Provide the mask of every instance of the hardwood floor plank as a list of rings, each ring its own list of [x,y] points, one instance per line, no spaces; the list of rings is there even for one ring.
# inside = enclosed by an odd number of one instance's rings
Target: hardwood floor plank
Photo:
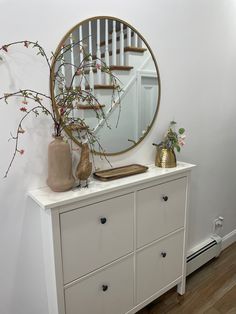
[[[235,302],[236,296],[236,283],[235,286],[231,288],[228,292],[224,294],[224,296],[217,301],[214,306],[220,313],[227,313],[232,310],[234,309],[235,311],[234,313],[236,313],[236,301]]]
[[[221,253],[221,256],[209,262],[201,268],[189,276],[188,276],[187,281],[186,292],[184,296],[179,296],[174,288],[169,291],[140,311],[136,314],[236,314],[236,242]]]

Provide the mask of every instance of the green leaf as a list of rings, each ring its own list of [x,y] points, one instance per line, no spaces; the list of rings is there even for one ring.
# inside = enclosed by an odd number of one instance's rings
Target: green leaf
[[[177,152],[181,152],[179,151],[181,150],[179,145],[176,145]]]
[[[184,128],[180,128],[179,130],[179,134],[183,134],[185,131],[185,129]]]

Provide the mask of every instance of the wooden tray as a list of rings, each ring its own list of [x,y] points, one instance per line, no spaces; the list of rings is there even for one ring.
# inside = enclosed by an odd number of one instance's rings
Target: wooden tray
[[[142,173],[147,171],[149,167],[137,164],[132,164],[130,165],[124,166],[110,169],[94,172],[93,175],[96,179],[103,181],[108,181],[116,179],[121,178],[128,176]]]

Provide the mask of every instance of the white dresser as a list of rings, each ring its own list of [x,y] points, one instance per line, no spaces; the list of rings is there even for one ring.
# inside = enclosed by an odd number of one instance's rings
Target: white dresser
[[[129,314],[134,313],[174,286],[178,284],[178,293],[183,294],[185,290],[185,262],[187,223],[188,196],[190,172],[194,165],[179,162],[176,168],[163,169],[153,166],[149,166],[149,170],[145,173],[107,182],[92,180],[88,189],[74,190],[62,193],[53,193],[47,187],[29,192],[32,199],[37,203],[41,210],[45,268],[49,309],[50,314]]]

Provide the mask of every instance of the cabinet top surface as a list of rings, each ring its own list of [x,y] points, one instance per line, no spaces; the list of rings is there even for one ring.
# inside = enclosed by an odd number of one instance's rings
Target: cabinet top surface
[[[173,168],[160,168],[153,165],[148,165],[149,168],[147,172],[111,181],[103,182],[92,178],[89,182],[89,187],[80,189],[79,188],[75,188],[69,191],[63,192],[54,192],[48,187],[44,187],[39,189],[33,190],[28,193],[31,198],[41,207],[45,209],[52,208],[69,204],[76,202],[76,201],[88,199],[91,197],[102,195],[110,192],[117,191],[122,189],[149,182],[177,174],[183,173],[190,170],[192,168],[196,166],[188,163],[181,162],[177,162],[177,167]]]

